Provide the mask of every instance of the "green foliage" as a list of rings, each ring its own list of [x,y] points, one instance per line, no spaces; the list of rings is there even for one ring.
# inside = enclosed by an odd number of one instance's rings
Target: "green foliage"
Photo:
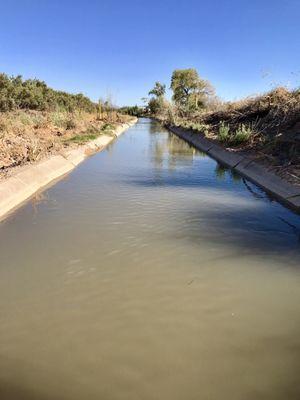
[[[220,124],[219,128],[218,137],[221,142],[226,143],[232,145],[239,145],[248,142],[251,136],[252,132],[252,128],[243,124],[239,125],[238,129],[232,133],[230,133],[230,128],[228,124],[227,125],[222,121]]]
[[[181,120],[178,125],[183,127],[187,129],[191,129],[198,132],[205,133],[208,131],[209,127],[208,125],[202,123],[189,121],[185,120]]]
[[[89,127],[87,130],[80,133],[70,138],[65,141],[66,143],[70,142],[72,143],[83,144],[89,141],[94,140],[100,136],[101,135],[112,135],[114,128],[115,130],[115,124],[105,123],[101,128],[100,130],[97,128],[93,126]]]
[[[90,127],[86,130],[80,133],[79,133],[72,137],[65,140],[65,143],[72,143],[83,144],[89,141],[94,140],[99,137],[102,133],[100,130],[92,126],[93,127]]]
[[[156,82],[154,88],[150,90],[148,94],[153,96],[149,99],[147,108],[150,114],[153,115],[159,115],[167,114],[168,112],[168,106],[167,102],[164,97],[166,89],[166,85],[159,82]]]
[[[230,137],[230,129],[228,125],[227,125],[222,121],[219,126],[218,137],[218,139],[222,142],[228,142]]]
[[[167,122],[171,124],[172,125],[176,125],[176,115],[173,108],[170,105],[167,110]]]
[[[115,127],[114,125],[109,123],[105,123],[101,128],[101,130],[105,131],[106,130],[111,130],[115,128]]]
[[[114,124],[106,123],[101,127],[101,133],[108,135],[116,135],[113,132],[116,126]]]
[[[45,111],[61,110],[71,112],[77,110],[90,112],[95,111],[96,105],[89,99],[82,94],[70,94],[65,92],[52,89],[47,86],[45,82],[35,79],[23,80],[21,76],[14,77],[10,77],[3,73],[0,73],[0,111],[9,111],[17,109],[27,109]]]
[[[66,114],[65,112],[55,111],[50,114],[50,119],[53,125],[59,128],[64,128],[66,123]]]
[[[235,132],[231,140],[231,143],[235,145],[237,145],[248,142],[251,136],[252,130],[248,125],[248,127],[243,124],[241,124],[237,130]]]
[[[153,95],[157,97],[163,97],[165,94],[166,89],[166,85],[161,83],[157,81],[155,84],[154,88],[151,90],[150,90],[148,94],[151,95]]]
[[[145,112],[143,107],[139,107],[136,105],[134,106],[127,106],[123,107],[118,110],[120,113],[138,117],[142,116]]]
[[[150,114],[155,115],[159,113],[162,109],[164,105],[164,102],[162,97],[156,98],[157,97],[153,97],[149,100],[148,105],[148,106],[150,113]]]
[[[99,136],[99,132],[93,132],[87,133],[89,132],[84,132],[84,133],[76,135],[71,138],[66,140],[65,142],[67,143],[68,142],[79,144],[83,144],[95,139]]]
[[[45,127],[47,123],[45,119],[42,115],[38,114],[39,115],[33,115],[31,119],[34,128],[37,129]]]
[[[196,69],[183,69],[175,70],[172,75],[170,88],[173,90],[173,99],[175,103],[183,112],[188,113],[199,110],[204,107],[208,97],[213,94],[213,89],[211,85],[206,81],[200,78]]]

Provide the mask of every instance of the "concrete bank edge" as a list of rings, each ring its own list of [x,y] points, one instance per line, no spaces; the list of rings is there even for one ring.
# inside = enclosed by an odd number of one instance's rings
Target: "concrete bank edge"
[[[118,126],[111,136],[105,135],[100,136],[96,139],[78,148],[67,151],[64,155],[54,155],[36,164],[28,165],[23,167],[14,175],[0,182],[0,221],[7,217],[13,211],[27,200],[38,191],[71,171],[79,164],[92,154],[102,150],[117,137],[121,135],[126,130],[137,122],[137,119]]]
[[[300,188],[292,185],[292,184],[283,180],[279,177],[266,169],[266,168],[252,160],[240,154],[231,152],[216,144],[202,135],[202,134],[178,127],[172,126],[166,126],[169,130],[196,148],[204,152],[223,165],[232,169],[258,186],[268,193],[277,200],[284,205],[299,213],[300,213]]]

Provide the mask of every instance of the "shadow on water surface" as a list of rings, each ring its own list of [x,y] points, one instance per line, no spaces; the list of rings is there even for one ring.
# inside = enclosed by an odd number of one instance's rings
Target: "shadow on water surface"
[[[44,394],[38,393],[25,387],[18,386],[17,384],[2,382],[0,380],[0,396],[1,400],[53,400],[53,397],[50,395],[45,396]],[[61,396],[57,397],[56,396],[56,400],[66,400],[66,398]]]
[[[0,370],[0,400],[69,400],[77,398],[75,394],[77,392],[71,385],[64,388],[64,378],[47,367],[43,366],[38,361],[38,366],[33,362],[26,361],[25,359],[19,358],[10,358],[0,356],[0,365],[5,366],[5,370]],[[33,374],[36,378],[32,379],[29,375]]]
[[[285,257],[284,256],[292,251],[296,258],[300,259],[300,226],[288,220],[288,216],[266,214],[264,209],[258,209],[254,211],[250,211],[247,209],[241,209],[237,210],[233,209],[224,211],[222,209],[216,210],[209,209],[205,211],[201,210],[187,211],[184,217],[186,222],[183,224],[184,230],[180,233],[196,243],[204,239],[222,245],[228,245],[232,248],[242,250],[244,254],[271,254]]]
[[[234,187],[237,182],[228,184],[228,180],[218,184],[209,178],[191,174],[185,171],[177,172],[173,175],[162,171],[154,176],[144,178],[128,177],[127,183],[131,185],[142,186],[149,189],[154,188],[173,197],[174,204],[176,204],[176,196],[179,196],[179,201],[187,195],[186,209],[180,206],[175,216],[179,223],[180,230],[174,229],[174,237],[188,238],[194,242],[198,242],[204,239],[222,245],[226,244],[238,249],[242,249],[249,252],[270,253],[282,255],[282,252],[295,251],[300,255],[300,218],[279,204],[258,188],[240,177],[236,188]],[[171,188],[175,189],[168,193]]]
[[[128,248],[124,241],[124,258],[117,254],[118,262],[110,268],[99,269],[91,278],[69,279],[74,283],[63,286],[60,263],[50,262],[46,272],[36,260],[36,271],[41,271],[42,281],[36,280],[36,273],[30,276],[31,264],[25,272],[30,283],[20,278],[20,284],[33,298],[28,304],[30,313],[40,309],[41,320],[35,319],[32,325],[33,344],[43,344],[14,358],[1,360],[0,400],[58,400],[126,398],[126,388],[133,387],[135,391],[129,398],[154,398],[153,387],[180,390],[180,378],[186,374],[186,387],[190,387],[191,372],[195,371],[195,398],[201,397],[200,377],[211,387],[217,387],[219,396],[209,396],[214,399],[299,399],[299,318],[297,296],[287,296],[298,291],[293,274],[290,280],[281,279],[275,287],[282,287],[282,309],[274,316],[271,296],[274,285],[273,276],[254,273],[252,285],[246,286],[247,276],[243,271],[244,256],[269,255],[260,259],[259,268],[265,265],[273,267],[273,258],[283,268],[287,265],[300,265],[300,218],[276,203],[271,203],[265,194],[253,185],[223,168],[207,157],[202,158],[179,139],[172,137],[168,147],[158,134],[156,139],[150,143],[150,164],[134,165],[134,170],[117,170],[115,190],[105,198],[103,189],[95,196],[97,203],[105,205],[96,219],[96,207],[88,220],[92,229],[85,231],[85,222],[80,224],[80,252],[84,247],[82,237],[92,235],[87,247],[95,250],[95,263],[108,261],[103,259],[99,239],[105,244],[106,234],[113,237],[113,245],[124,237],[123,233],[138,235],[149,242],[152,250],[145,250],[145,255],[160,254],[156,239],[162,239],[162,262],[180,264],[180,256],[188,254],[187,270],[204,259],[210,266],[224,261],[224,271],[234,262],[242,272],[235,283],[236,268],[224,283],[222,274],[212,274],[200,273],[200,268],[190,270],[193,276],[203,276],[195,282],[178,268],[161,268],[162,276],[143,267],[142,259],[137,259],[138,270],[130,252],[138,254],[140,241],[136,240],[137,246]],[[137,373],[125,359],[123,365],[110,344],[117,344],[117,351],[122,350],[123,338],[135,338],[136,333],[137,353],[147,356],[133,358]],[[111,374],[103,374],[102,358],[99,372],[90,359],[97,356],[99,348],[107,346],[112,352],[105,353],[108,359],[117,360],[111,367]],[[70,299],[71,313],[56,316],[55,299],[57,294]],[[78,359],[72,357],[72,343],[87,347],[81,354],[87,355],[78,372],[71,372]],[[61,365],[51,362],[47,369],[48,339],[62,352]],[[116,194],[116,214],[120,210],[121,225],[113,225],[110,217],[105,223],[105,212],[113,207],[111,197]],[[54,317],[49,336],[40,335],[39,327],[44,323],[43,315],[50,317]],[[159,364],[160,354],[154,352],[161,348],[171,352],[161,354],[161,360],[170,359],[173,379],[165,379],[171,372]],[[97,335],[92,336],[95,318],[100,320],[107,303],[107,315]],[[181,364],[181,354],[183,361],[190,344],[196,344],[190,358],[194,364]],[[12,349],[24,346],[21,331],[16,343],[6,338]],[[125,372],[125,385],[114,376],[114,367]],[[102,387],[109,384],[111,396],[102,395]],[[241,375],[224,373],[236,364],[234,371],[241,371]],[[90,310],[94,310],[89,318],[80,320],[80,329],[76,321],[88,314]],[[266,366],[266,376],[257,372],[262,364]],[[126,327],[114,338],[116,326]],[[58,328],[65,317],[68,322],[65,329]],[[64,303],[57,300],[57,310],[64,310]],[[214,314],[220,321],[224,312],[224,319],[221,325],[215,323]],[[242,313],[233,315],[232,310],[239,306]],[[23,297],[16,304],[22,312]],[[206,327],[208,340],[212,347],[205,346]],[[87,352],[89,343],[94,344],[93,352]],[[9,312],[8,322],[18,316]],[[231,342],[232,333],[236,333],[238,341]],[[50,308],[44,308],[42,299],[48,301]],[[31,281],[42,289],[32,290]],[[244,299],[241,292],[245,286],[248,290]],[[257,309],[261,309],[262,319],[257,318]],[[98,231],[100,225],[112,231]],[[46,273],[51,270],[49,287]],[[62,246],[58,248],[68,252],[68,245]],[[60,215],[67,214],[70,197],[64,212]],[[126,228],[131,222],[134,233]],[[31,321],[22,321],[26,329]],[[236,396],[237,388],[245,395]],[[189,398],[188,390],[181,398]],[[37,228],[36,237],[43,237]],[[148,346],[150,353],[141,353]],[[280,295],[274,290],[274,300]],[[62,342],[56,334],[62,332]],[[178,246],[172,260],[172,251]],[[107,188],[113,184],[109,178]],[[210,365],[212,373],[206,375]],[[43,221],[34,227],[44,226]],[[248,334],[254,325],[253,335]],[[39,198],[35,207],[44,199]],[[61,223],[68,226],[63,217]],[[161,396],[166,399],[178,397]],[[210,342],[210,337],[219,339]],[[15,329],[12,323],[10,333]],[[66,374],[60,373],[66,367]],[[147,370],[147,361],[151,369]],[[99,187],[98,180],[94,187]]]
[[[273,197],[232,170],[219,164],[204,153],[198,151],[172,133],[161,134],[156,123],[151,126],[153,131],[150,143],[150,155],[154,173],[145,175],[136,173],[131,176],[125,176],[126,184],[140,187],[161,189],[166,195],[170,190],[176,208],[176,194],[190,192],[187,196],[186,209],[179,208],[175,218],[182,221],[179,224],[180,229],[174,231],[174,237],[188,238],[194,242],[198,242],[204,239],[212,243],[225,244],[250,254],[256,252],[263,254],[269,253],[279,255],[293,251],[297,258],[300,254],[300,220],[299,216],[285,208],[275,201]]]

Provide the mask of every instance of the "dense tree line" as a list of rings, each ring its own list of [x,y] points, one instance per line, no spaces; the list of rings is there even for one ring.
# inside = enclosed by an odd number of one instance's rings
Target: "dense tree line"
[[[77,110],[81,110],[90,112],[95,111],[97,106],[88,98],[82,94],[70,94],[65,92],[52,89],[47,86],[45,82],[37,79],[33,79],[23,80],[21,76],[11,77],[1,72],[0,77],[0,111],[9,111],[17,109],[27,109],[44,111],[49,110],[65,110],[71,112]]]
[[[125,114],[133,116],[140,117],[144,115],[145,113],[145,109],[142,107],[140,107],[136,105],[134,106],[125,106],[118,109],[119,112]]]

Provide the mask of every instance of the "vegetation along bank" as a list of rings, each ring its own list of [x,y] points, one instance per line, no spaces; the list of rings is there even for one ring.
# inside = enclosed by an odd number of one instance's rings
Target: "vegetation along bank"
[[[0,74],[0,179],[12,173],[16,168],[29,163],[34,163],[54,154],[62,154],[67,150],[95,139],[102,135],[113,135],[114,130],[122,124],[129,122],[133,118],[119,112],[109,99],[95,103],[82,94],[71,94],[49,88],[44,82],[36,79],[23,80],[20,76],[10,77],[4,74]]]
[[[166,85],[157,81],[145,100],[145,107],[137,109],[130,108],[128,113],[144,114],[157,118],[176,133],[195,146],[205,151],[209,148],[210,155],[232,168],[241,162],[256,168],[256,175],[266,174],[265,185],[252,178],[252,180],[271,193],[276,194],[280,185],[285,196],[276,197],[282,200],[288,197],[293,197],[294,208],[300,209],[300,89],[289,90],[283,87],[278,87],[267,93],[251,97],[235,102],[223,102],[216,95],[213,87],[209,82],[201,78],[195,69],[174,70],[171,79],[170,88],[173,93],[171,102],[166,99]],[[271,185],[270,180],[276,183],[276,189]],[[240,173],[245,171],[240,167]]]
[[[93,152],[101,150],[116,137],[136,121],[135,117],[121,114],[108,100],[95,103],[81,94],[76,95],[54,90],[48,87],[45,83],[38,80],[24,80],[20,77],[9,77],[4,74],[0,74],[0,218],[36,192],[42,187],[71,170]]]

